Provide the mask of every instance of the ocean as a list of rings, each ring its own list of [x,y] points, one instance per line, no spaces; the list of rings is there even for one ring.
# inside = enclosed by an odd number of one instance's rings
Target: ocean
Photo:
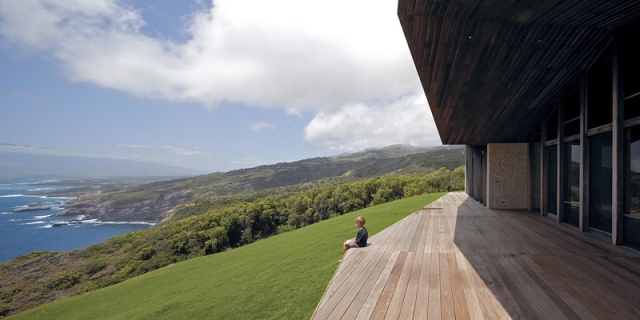
[[[0,179],[0,262],[6,261],[21,255],[37,250],[62,251],[86,247],[92,244],[98,243],[114,236],[137,230],[148,228],[152,224],[137,222],[104,222],[93,220],[85,220],[80,223],[73,221],[82,218],[81,216],[59,217],[52,216],[63,210],[64,205],[74,200],[73,198],[57,197],[45,197],[32,194],[39,191],[54,190],[61,187],[41,187],[36,184],[53,181],[49,179]],[[38,206],[51,207],[47,210],[13,212],[17,209],[30,206]]]

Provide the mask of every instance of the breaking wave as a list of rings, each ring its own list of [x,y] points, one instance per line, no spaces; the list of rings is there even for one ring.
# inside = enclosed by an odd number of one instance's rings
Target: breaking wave
[[[89,219],[80,221],[84,224],[126,224],[145,225],[153,225],[157,224],[152,222],[134,221],[102,221],[95,219]]]

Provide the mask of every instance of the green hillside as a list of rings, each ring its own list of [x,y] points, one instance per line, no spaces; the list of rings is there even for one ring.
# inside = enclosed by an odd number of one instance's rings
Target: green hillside
[[[184,206],[207,202],[206,209],[217,209],[238,201],[253,201],[256,197],[285,192],[295,192],[355,181],[379,176],[398,175],[423,175],[444,167],[451,171],[464,164],[464,149],[459,146],[451,146],[429,149],[418,149],[400,146],[391,146],[386,148],[370,150],[334,158],[328,157],[306,159],[288,163],[280,163],[186,178],[145,183],[125,180],[118,183],[106,183],[102,181],[97,185],[85,185],[67,190],[58,190],[42,193],[49,196],[77,196],[82,193],[95,195],[80,199],[67,207],[64,214],[69,216],[84,215],[89,219],[95,219],[111,221],[144,221],[157,222],[171,218],[183,218],[195,212],[184,213]],[[176,215],[166,214],[171,210]],[[93,211],[87,208],[101,208]]]
[[[19,314],[9,319],[235,319],[308,319],[312,314],[334,272],[342,253],[341,244],[345,239],[353,237],[356,231],[352,220],[359,215],[365,216],[370,236],[378,232],[440,197],[445,193],[417,196],[359,210],[229,251],[186,261],[163,268],[109,287],[58,301]]]

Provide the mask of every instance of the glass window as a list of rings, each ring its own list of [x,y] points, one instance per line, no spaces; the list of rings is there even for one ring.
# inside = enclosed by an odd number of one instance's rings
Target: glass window
[[[640,74],[640,59],[637,58],[640,56],[640,48],[636,44],[637,40],[640,36],[640,26],[633,26],[628,28],[625,32],[621,34],[621,41],[619,41],[620,46],[618,51],[620,60],[620,70],[622,71],[622,75],[624,90],[624,97],[627,97],[636,93],[640,92],[640,77],[637,76]]]
[[[619,49],[619,61],[620,65],[619,69],[622,77],[624,105],[624,120],[640,117],[640,96],[633,96],[640,93],[640,58],[640,47],[636,46],[636,41],[640,36],[640,25],[629,27],[620,34]]]
[[[612,229],[612,160],[612,132],[605,133],[590,137],[590,184],[589,213],[590,217],[589,221],[590,227],[610,233]]]
[[[625,129],[625,167],[624,208],[625,216],[623,220],[624,228],[624,240],[625,244],[640,250],[640,125]]]
[[[624,120],[628,120],[633,118],[640,117],[640,95],[624,101]]]
[[[547,120],[546,127],[547,125],[547,138],[546,136],[547,141],[555,140],[558,136],[558,120],[557,109]]]
[[[640,126],[636,126],[626,129],[625,151],[626,155],[625,174],[626,179],[625,184],[625,214],[640,218]]]
[[[542,144],[539,142],[534,142],[532,145],[532,168],[533,172],[532,176],[533,178],[532,207],[533,211],[540,212],[541,185],[540,179],[541,175],[541,148]],[[540,141],[540,136],[538,135],[533,139],[538,139],[534,141]]]
[[[564,178],[563,185],[564,189],[563,210],[564,222],[575,226],[579,226],[580,185],[579,183],[580,175],[580,145],[579,141],[572,141],[564,144],[566,157],[564,163]]]
[[[556,208],[557,192],[557,148],[555,145],[547,147],[547,157],[548,169],[547,173],[548,189],[547,206],[549,214],[550,213],[556,214],[557,212]]]
[[[580,121],[579,119],[575,119],[573,120],[565,123],[565,137],[569,137],[580,133]]]
[[[567,137],[579,134],[580,132],[580,90],[579,83],[576,81],[572,87],[568,90],[568,94],[562,99],[562,103],[564,112],[564,136]]]
[[[587,94],[588,122],[588,128],[593,128],[608,124],[612,122],[612,63],[610,49],[607,49],[600,59],[594,64],[588,72],[588,90]]]
[[[579,118],[580,114],[580,92],[579,83],[577,82],[572,85],[572,86],[568,91],[567,95],[562,99],[562,103],[564,108],[564,120],[565,122],[569,121],[573,119]]]
[[[636,249],[640,249],[640,219],[636,219],[629,216],[624,216],[623,222],[624,224],[624,243],[628,246]]]

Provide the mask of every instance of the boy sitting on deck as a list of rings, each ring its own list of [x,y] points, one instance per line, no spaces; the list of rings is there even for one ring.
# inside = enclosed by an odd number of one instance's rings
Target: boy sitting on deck
[[[355,238],[345,241],[343,245],[343,254],[350,248],[366,247],[367,245],[368,233],[364,225],[366,221],[362,216],[358,216],[355,220],[355,225],[359,229]]]

